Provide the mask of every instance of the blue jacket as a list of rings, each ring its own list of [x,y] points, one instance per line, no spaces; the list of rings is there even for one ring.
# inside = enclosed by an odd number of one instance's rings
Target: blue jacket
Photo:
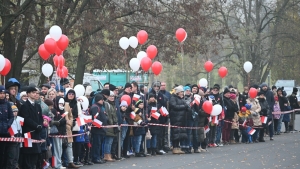
[[[85,142],[85,135],[78,135],[80,136],[75,136],[75,142],[83,142],[81,143]],[[79,130],[78,134],[84,133],[84,126],[80,126],[80,130]]]
[[[11,106],[9,102],[5,100],[0,100],[0,134],[3,135],[8,135],[9,137],[9,133],[8,130],[12,124],[14,119],[14,118]]]

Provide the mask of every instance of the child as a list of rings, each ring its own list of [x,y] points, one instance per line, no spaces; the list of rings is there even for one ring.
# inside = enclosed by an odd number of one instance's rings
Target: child
[[[274,123],[274,127],[275,133],[273,134],[278,135],[280,135],[280,132],[277,131],[278,127],[278,123],[281,116],[281,114],[275,114],[273,115]],[[275,96],[274,98],[275,102],[274,107],[274,112],[281,112],[279,103],[278,96]]]
[[[120,105],[120,111],[122,119],[122,124],[128,124],[128,122],[126,121],[131,120],[130,117],[126,116],[126,111],[128,107],[128,105],[126,101],[122,101]],[[126,136],[127,130],[128,130],[128,126],[122,126],[121,131],[122,132],[121,135],[121,146],[123,149],[123,143]]]
[[[145,128],[143,127],[134,127],[133,132],[134,130],[134,139],[135,145],[134,143],[135,156],[138,157],[146,157],[146,155],[145,154],[140,152],[140,146],[142,142],[142,138],[144,134],[145,136]],[[134,111],[136,115],[134,119],[134,124],[137,125],[144,126],[146,124],[143,118],[143,107],[144,105],[142,100],[138,100],[135,105],[137,107]]]
[[[239,137],[238,132],[239,126],[239,122],[238,120],[239,118],[237,113],[234,113],[234,118],[232,120],[231,134],[230,136],[231,138],[230,143],[232,144],[239,143]]]
[[[252,115],[251,117],[251,112],[247,108],[243,106],[241,109],[241,110],[238,115],[238,120],[240,125],[239,126],[242,136],[242,143],[252,143],[252,136],[249,134],[248,133],[251,128],[252,128],[253,124]]]
[[[15,105],[12,105],[12,109],[14,117],[14,122],[13,120],[12,127],[16,129],[17,129],[18,133],[14,135],[16,136],[14,137],[21,137],[22,129],[22,128],[19,121],[17,121],[18,109]],[[20,143],[13,143],[11,144],[16,144],[16,146],[14,146],[15,150],[15,152],[16,152],[13,160],[13,164],[15,164],[15,168],[18,168],[19,153],[20,151]]]
[[[47,156],[47,151],[51,149],[50,145],[50,141],[48,136],[49,132],[49,123],[51,120],[52,119],[45,115],[43,115],[43,125],[42,130],[40,134],[41,139],[46,141],[42,143],[41,144],[41,151],[42,151],[40,155],[39,156],[38,162],[37,166],[39,166],[36,168],[42,167],[44,163],[49,166],[48,159],[51,158]]]

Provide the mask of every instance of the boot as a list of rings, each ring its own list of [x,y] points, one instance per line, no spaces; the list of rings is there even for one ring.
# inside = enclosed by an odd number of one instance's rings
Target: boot
[[[179,154],[178,149],[180,148],[173,148],[172,153],[175,154]]]
[[[115,162],[115,160],[111,158],[111,154],[104,154],[104,160],[108,161],[109,162]]]
[[[236,144],[235,140],[230,140],[230,144]]]
[[[191,148],[186,148],[186,152],[184,153],[188,154],[192,154]]]
[[[152,153],[151,154],[152,156],[156,156],[156,153],[155,148],[152,148],[151,151]]]
[[[73,163],[69,163],[68,168],[80,168],[80,166],[78,166]]]
[[[178,149],[178,154],[185,154],[185,151],[182,151],[179,147]]]

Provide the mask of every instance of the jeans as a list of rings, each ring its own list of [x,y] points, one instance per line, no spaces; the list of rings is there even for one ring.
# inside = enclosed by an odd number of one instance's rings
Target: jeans
[[[92,161],[99,161],[101,158],[101,153],[100,155],[101,150],[101,146],[104,138],[105,137],[104,135],[92,133],[92,140],[91,138],[92,148],[91,150],[92,154]]]
[[[140,151],[140,147],[142,140],[142,135],[137,135],[139,136],[134,136],[134,147],[135,153],[139,153]]]
[[[278,121],[278,123],[277,132],[280,133],[281,131],[281,127],[284,113],[283,115],[282,113]]]
[[[181,141],[182,148],[191,148],[189,147],[193,146],[193,149],[198,149],[198,139],[197,130],[195,129],[186,129],[187,135],[187,139],[185,139],[182,143]],[[193,120],[188,120],[187,123],[187,127],[197,127],[198,122],[196,122]],[[191,137],[193,137],[193,141],[192,142]]]
[[[68,158],[68,163],[73,163],[73,154],[72,143],[68,143],[66,150],[67,160]]]
[[[62,140],[61,138],[57,138],[53,137],[52,139],[53,147],[53,151],[52,155],[54,156],[55,163],[54,168],[60,168],[62,167],[62,163],[61,159],[62,155]]]
[[[105,154],[111,154],[111,148],[114,137],[110,136],[106,136],[105,138],[104,153]]]
[[[246,143],[247,142],[252,143],[252,136],[247,133],[251,130],[251,127],[249,127],[246,129],[241,130],[242,138],[242,143]]]
[[[157,135],[155,134],[156,135],[152,135],[150,142],[150,144],[149,148],[151,148],[156,149],[157,144],[156,146],[157,142]]]
[[[121,136],[121,146],[123,149],[123,143],[126,136],[127,130],[128,130],[128,126],[122,126],[121,129],[121,133],[122,131]],[[124,120],[122,124],[127,124],[126,120]]]
[[[219,126],[218,124],[216,131],[217,129],[216,138],[216,143],[221,143],[222,127],[223,129],[224,121],[222,120],[220,121],[219,122]]]

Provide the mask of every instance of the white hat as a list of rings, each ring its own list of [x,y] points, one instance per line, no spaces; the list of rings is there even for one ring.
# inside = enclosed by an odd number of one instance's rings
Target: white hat
[[[110,96],[115,96],[114,92],[110,91]]]
[[[65,102],[63,98],[60,98],[58,103],[60,104],[64,104]]]
[[[26,95],[28,94],[24,91],[20,93],[20,98],[21,98]]]
[[[184,91],[182,86],[179,86],[175,88],[175,92],[176,94]]]

